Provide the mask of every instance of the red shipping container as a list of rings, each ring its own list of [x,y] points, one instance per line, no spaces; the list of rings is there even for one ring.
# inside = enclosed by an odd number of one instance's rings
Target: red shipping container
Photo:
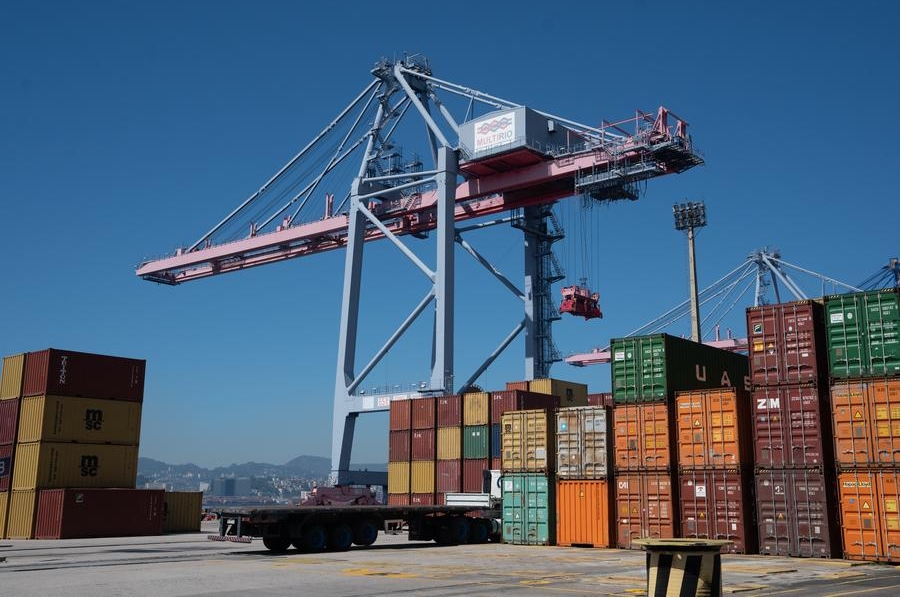
[[[818,382],[826,378],[827,368],[826,330],[823,304],[813,300],[804,300],[787,303],[748,308],[746,313],[748,332],[749,358],[752,384],[756,386],[767,386]]]
[[[411,425],[412,429],[434,429],[436,426],[436,401],[435,397],[423,397],[421,398],[415,398],[411,400]]]
[[[398,399],[390,401],[389,410],[389,430],[394,431],[407,430],[411,429],[411,399]]]
[[[587,395],[587,404],[590,406],[597,406],[614,407],[613,392],[607,392],[605,393],[591,393]]]
[[[484,471],[488,469],[489,459],[486,458],[482,459],[463,459],[463,485],[462,492],[477,493],[483,492]]]
[[[411,457],[411,430],[391,430],[389,433],[389,462],[394,462],[409,461]]]
[[[727,470],[706,470],[680,473],[679,500],[682,538],[694,538],[728,540],[733,543],[722,548],[721,553],[757,554],[757,535],[754,520],[750,470],[743,471]]]
[[[0,492],[4,492],[8,491],[11,485],[12,473],[12,457],[15,446],[14,444],[8,444],[4,445],[0,445]]]
[[[440,460],[436,461],[436,491],[440,493],[457,492],[461,492],[462,484],[462,479],[461,460],[456,459],[450,460]]]
[[[761,469],[755,473],[755,484],[760,554],[781,556],[833,558],[839,551],[841,545],[836,507],[834,499],[834,477],[816,469]]]
[[[439,504],[434,501],[436,501],[436,497],[435,493],[412,493],[410,496],[410,505],[432,505]]]
[[[40,491],[35,522],[35,539],[49,539],[160,535],[162,531],[162,516],[164,505],[164,490],[149,490],[109,488],[66,488]]]
[[[20,399],[9,399],[0,401],[0,445],[11,444],[16,442],[17,428]]]
[[[490,460],[490,469],[499,471],[502,470],[502,457],[492,457]]]
[[[424,461],[435,460],[436,456],[436,433],[435,429],[426,430],[422,429],[412,430],[412,444],[411,459],[417,461]]]
[[[410,495],[405,493],[388,493],[387,505],[410,505]]]
[[[128,358],[60,350],[52,348],[37,352],[26,353],[23,387],[23,397],[42,395],[78,396],[100,399],[129,400],[143,402],[146,361]]]
[[[450,395],[437,398],[437,427],[455,427],[462,426],[462,397],[459,395]]]
[[[833,468],[834,462],[831,419],[828,412],[828,386],[806,385],[789,385],[778,387],[759,387],[752,392],[752,408],[754,412],[754,426],[755,466],[763,468],[799,468],[820,467]]]
[[[529,381],[517,381],[515,382],[507,382],[505,386],[506,391],[512,390],[529,391]]]
[[[675,507],[675,493],[677,489],[673,484],[673,477],[670,472],[649,471],[638,473],[621,473],[616,476],[616,481],[617,547],[631,549],[633,540],[641,538],[675,538],[679,529],[678,520],[678,512]]]
[[[559,397],[519,390],[504,390],[490,393],[489,403],[490,422],[494,424],[500,424],[503,413],[511,411],[538,409],[556,409],[559,405]]]

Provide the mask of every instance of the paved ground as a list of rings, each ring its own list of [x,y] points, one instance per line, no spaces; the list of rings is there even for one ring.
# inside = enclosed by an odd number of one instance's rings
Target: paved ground
[[[381,536],[375,545],[339,553],[305,554],[294,551],[276,555],[264,549],[258,540],[251,544],[207,542],[205,533],[216,533],[213,524],[205,524],[204,533],[139,538],[43,541],[0,541],[0,596],[543,596],[640,596],[646,593],[645,553],[638,551],[490,544],[441,548],[433,543],[407,542],[404,536]],[[722,556],[723,595],[774,596],[900,596],[898,566],[835,560],[726,555]]]

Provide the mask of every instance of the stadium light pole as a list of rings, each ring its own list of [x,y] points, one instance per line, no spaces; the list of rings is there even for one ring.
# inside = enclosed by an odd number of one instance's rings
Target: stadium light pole
[[[689,274],[692,340],[696,342],[701,342],[698,294],[695,255],[695,229],[705,226],[707,222],[705,206],[703,202],[687,202],[673,205],[673,211],[676,230],[687,230],[689,250]]]

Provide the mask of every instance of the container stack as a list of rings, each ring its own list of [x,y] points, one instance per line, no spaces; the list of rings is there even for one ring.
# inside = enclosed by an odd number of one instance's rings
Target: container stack
[[[841,522],[843,556],[847,559],[899,563],[899,410],[899,301],[897,288],[877,291],[829,296],[825,298],[826,324],[830,381],[830,397]]]
[[[463,394],[463,438],[462,442],[463,462],[462,492],[475,493],[482,492],[483,486],[484,472],[490,468],[490,456],[491,452],[490,441],[490,394],[486,392],[472,392]]]
[[[25,354],[18,354],[5,357],[0,374],[0,538],[6,538],[6,533],[10,492],[12,481],[12,471],[18,426],[19,407],[21,399],[22,384],[24,373]]]
[[[823,304],[817,301],[804,300],[787,303],[748,308],[746,312],[751,373],[756,505],[761,554],[785,556],[830,558],[837,554],[839,542],[834,489],[835,469],[829,405]]]
[[[405,398],[392,400],[389,406],[388,494],[387,503],[394,505],[409,505],[411,490],[411,445],[412,441],[411,414],[411,399]]]

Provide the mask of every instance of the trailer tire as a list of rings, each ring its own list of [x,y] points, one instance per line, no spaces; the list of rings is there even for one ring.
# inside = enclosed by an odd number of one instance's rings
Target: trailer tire
[[[327,540],[325,529],[320,525],[313,525],[304,529],[303,535],[300,539],[300,544],[299,548],[306,552],[320,552],[324,550],[326,546]]]
[[[353,527],[353,543],[362,546],[368,546],[374,543],[378,537],[379,528],[377,524],[374,520],[366,519],[366,520],[356,521]]]
[[[489,523],[483,519],[474,519],[470,521],[469,539],[468,539],[469,543],[475,544],[479,544],[488,542],[491,531],[491,527]]]
[[[443,545],[450,545],[465,544],[469,538],[470,528],[469,520],[465,517],[452,516],[454,517],[446,517],[440,522],[435,539],[438,544]]]
[[[263,538],[263,543],[266,548],[274,552],[282,552],[287,551],[291,544],[290,538],[286,538],[279,536],[267,536]]]
[[[352,545],[354,536],[350,526],[344,523],[338,523],[330,526],[328,533],[327,546],[329,550],[336,551],[347,551]]]

